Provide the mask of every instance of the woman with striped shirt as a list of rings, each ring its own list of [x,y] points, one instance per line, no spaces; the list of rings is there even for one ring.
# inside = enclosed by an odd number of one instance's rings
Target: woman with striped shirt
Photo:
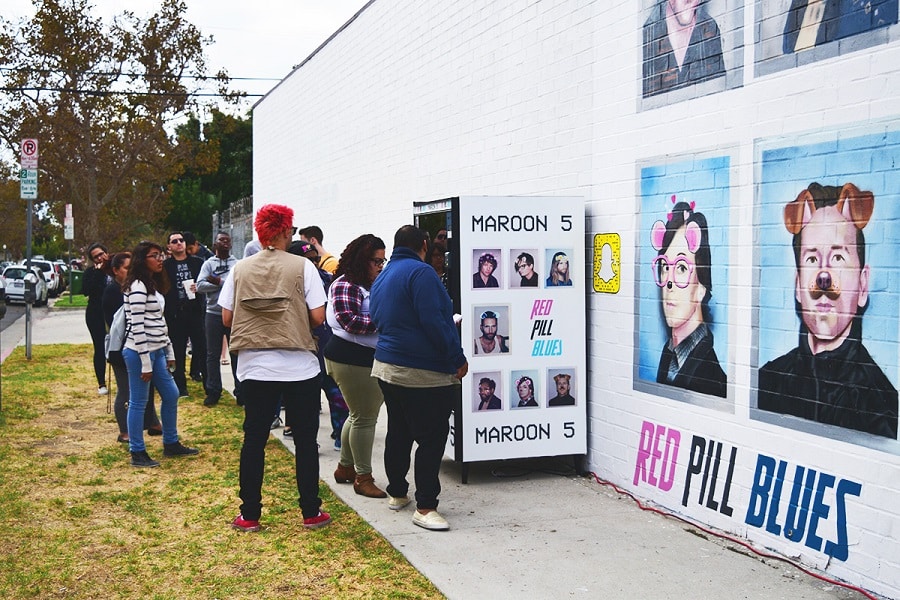
[[[160,463],[150,458],[146,450],[143,435],[143,418],[151,380],[161,395],[160,413],[163,433],[164,457],[198,454],[198,450],[183,446],[177,436],[177,405],[179,393],[170,371],[174,366],[175,360],[164,317],[164,295],[169,289],[170,283],[163,267],[166,252],[156,243],[143,241],[133,250],[131,264],[123,286],[128,332],[122,353],[128,373],[130,393],[127,419],[132,467],[158,467]]]

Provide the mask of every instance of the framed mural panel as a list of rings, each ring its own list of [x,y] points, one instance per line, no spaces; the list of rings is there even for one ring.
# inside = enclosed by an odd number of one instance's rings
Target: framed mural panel
[[[639,168],[640,194],[639,232],[635,271],[637,329],[635,333],[634,389],[727,412],[734,412],[733,397],[729,392],[728,311],[729,277],[729,234],[731,183],[731,161],[729,156],[687,157],[675,162],[649,164]]]
[[[900,39],[900,27],[898,23],[898,0],[756,0],[756,74],[760,76],[811,63]]]
[[[645,110],[741,86],[743,75],[743,0],[641,0],[641,65],[639,103],[639,110]]]
[[[757,142],[757,261],[756,370],[752,384],[757,396],[751,402],[751,418],[781,426],[900,454],[898,435],[898,343],[900,339],[900,272],[896,257],[900,233],[900,131],[893,122],[857,129],[812,134]]]

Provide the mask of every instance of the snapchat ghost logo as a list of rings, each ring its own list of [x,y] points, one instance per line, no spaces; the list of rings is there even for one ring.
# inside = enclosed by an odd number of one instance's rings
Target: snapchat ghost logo
[[[593,245],[593,287],[595,292],[618,294],[620,286],[620,280],[621,264],[620,260],[621,252],[620,236],[616,233],[595,234]]]

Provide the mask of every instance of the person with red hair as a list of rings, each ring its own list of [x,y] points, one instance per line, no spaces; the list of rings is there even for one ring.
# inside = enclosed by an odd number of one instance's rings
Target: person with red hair
[[[331,520],[329,514],[320,510],[321,500],[318,494],[319,468],[317,441],[321,374],[312,329],[324,323],[326,296],[316,266],[306,258],[287,253],[294,232],[292,211],[288,206],[268,204],[258,210],[254,225],[263,250],[238,262],[224,283],[219,298],[224,326],[231,328],[231,349],[238,354],[237,376],[241,383],[241,396],[245,412],[239,476],[240,486],[241,512],[232,523],[233,528],[248,532],[258,531],[262,505],[262,487],[266,446],[277,405],[281,400],[294,432],[296,479],[304,527],[310,529],[326,526]]]

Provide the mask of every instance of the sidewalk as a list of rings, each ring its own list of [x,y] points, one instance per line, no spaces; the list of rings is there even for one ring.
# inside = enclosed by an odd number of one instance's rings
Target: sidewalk
[[[678,521],[640,510],[633,502],[588,478],[559,474],[571,469],[563,461],[552,458],[470,464],[468,485],[460,484],[461,466],[445,458],[442,469],[441,513],[451,522],[450,532],[428,532],[411,523],[414,503],[397,513],[388,509],[385,501],[356,496],[350,484],[335,484],[332,474],[339,460],[330,437],[327,403],[323,400],[324,414],[320,417],[321,479],[379,532],[450,599],[500,598],[535,599],[559,598],[656,599],[740,598],[754,600],[860,599],[862,595],[813,578],[780,561],[762,560],[739,546],[709,537]],[[81,310],[34,311],[33,344],[66,343],[91,343]],[[376,482],[382,489],[386,484],[382,461],[386,416],[383,409],[378,426],[373,463]],[[8,327],[0,341],[4,359],[16,344],[24,344],[24,318]],[[233,389],[230,367],[222,366],[224,389]],[[283,442],[281,428],[273,433]]]

